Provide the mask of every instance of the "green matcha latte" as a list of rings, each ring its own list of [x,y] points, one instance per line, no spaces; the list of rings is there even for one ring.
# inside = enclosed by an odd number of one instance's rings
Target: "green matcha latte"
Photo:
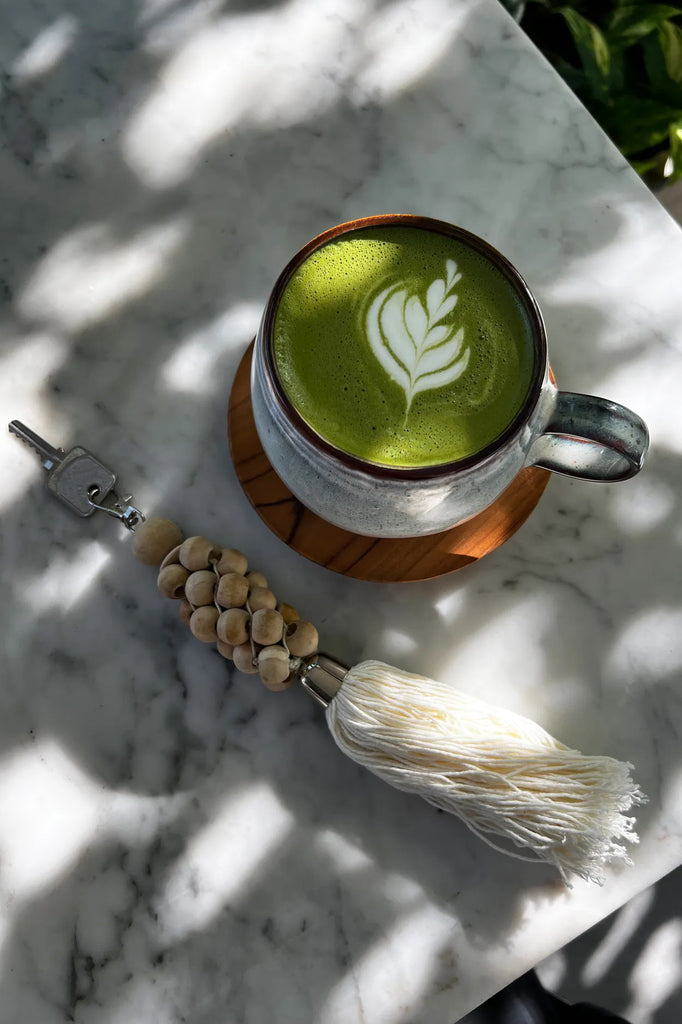
[[[408,468],[435,466],[475,455],[501,435],[514,419],[526,397],[533,377],[534,347],[531,325],[515,288],[502,271],[466,242],[421,228],[388,225],[347,232],[316,250],[296,268],[286,285],[275,313],[273,335],[274,362],[285,393],[300,415],[315,432],[341,451],[379,465]]]

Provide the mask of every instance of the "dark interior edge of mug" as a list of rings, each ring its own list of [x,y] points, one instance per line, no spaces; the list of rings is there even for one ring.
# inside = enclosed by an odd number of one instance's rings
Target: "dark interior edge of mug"
[[[333,227],[316,236],[294,255],[277,279],[267,304],[263,321],[265,367],[278,403],[299,431],[317,448],[351,468],[376,477],[421,480],[432,479],[469,468],[480,463],[503,447],[528,419],[543,380],[547,358],[546,332],[540,309],[526,282],[510,261],[489,243],[463,228],[436,219],[410,214],[381,214],[349,221]],[[297,411],[284,391],[277,371],[272,342],[275,315],[283,293],[292,275],[310,254],[341,235],[368,228],[403,225],[448,235],[478,251],[499,269],[512,284],[523,303],[530,320],[536,345],[536,359],[531,380],[522,405],[512,421],[498,437],[474,454],[461,459],[426,467],[396,467],[368,461],[352,455],[333,445],[314,430]]]

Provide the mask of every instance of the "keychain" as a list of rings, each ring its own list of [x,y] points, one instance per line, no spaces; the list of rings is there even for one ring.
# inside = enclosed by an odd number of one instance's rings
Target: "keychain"
[[[316,626],[300,618],[295,608],[278,600],[262,572],[251,570],[244,553],[198,536],[184,537],[179,527],[168,519],[147,519],[132,502],[132,496],[121,497],[116,490],[117,476],[86,449],[76,446],[68,452],[53,447],[16,420],[8,428],[37,453],[47,473],[47,488],[82,518],[101,511],[119,520],[133,534],[132,549],[139,561],[158,568],[157,586],[161,594],[179,603],[179,616],[199,641],[212,645],[243,674],[258,674],[268,691],[281,692],[298,682],[322,705],[334,740],[344,753],[396,788],[419,795],[433,805],[456,815],[478,836],[499,851],[526,860],[544,860],[554,865],[567,885],[572,874],[601,884],[605,865],[618,860],[630,863],[624,842],[637,843],[633,819],[626,812],[646,799],[630,774],[633,765],[605,756],[586,756],[560,743],[533,721],[435,681],[370,659],[350,668],[319,650]],[[490,835],[508,844],[501,847]]]

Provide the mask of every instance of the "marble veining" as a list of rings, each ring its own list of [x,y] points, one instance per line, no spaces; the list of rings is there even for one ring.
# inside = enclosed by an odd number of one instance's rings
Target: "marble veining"
[[[109,520],[78,520],[45,493],[40,468],[10,436],[0,436],[0,545],[3,645],[0,684],[0,1022],[122,1024],[131,1020],[204,1024],[446,1024],[664,874],[682,860],[680,501],[682,334],[679,315],[682,239],[678,229],[495,0],[290,0],[73,2],[60,11],[40,0],[2,11],[0,100],[2,223],[0,391],[5,418],[19,417],[56,444],[85,443],[116,468],[143,507],[245,550],[285,598],[317,621],[326,648],[351,662],[370,655],[428,674],[530,715],[568,744],[630,760],[651,802],[641,809],[634,867],[611,872],[603,889],[579,884],[567,892],[549,868],[507,860],[481,844],[459,823],[365,775],[337,751],[316,708],[302,691],[273,697],[192,639]],[[563,388],[604,394],[637,410],[649,424],[653,445],[643,474],[626,484],[600,486],[555,478],[525,528],[493,556],[447,579],[401,587],[364,584],[334,576],[287,551],[252,514],[230,466],[224,427],[230,383],[278,271],[307,238],[346,218],[384,212],[413,212],[449,220],[485,237],[515,263],[537,296],[547,322],[552,365]]]

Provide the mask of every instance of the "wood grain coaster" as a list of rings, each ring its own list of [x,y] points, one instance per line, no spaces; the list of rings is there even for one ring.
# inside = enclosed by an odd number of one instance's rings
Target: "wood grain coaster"
[[[249,501],[265,524],[286,544],[305,557],[336,572],[358,579],[383,582],[403,582],[429,579],[450,573],[478,560],[504,543],[525,521],[537,504],[547,484],[550,474],[536,467],[524,468],[493,505],[469,521],[439,534],[407,539],[383,539],[357,535],[330,524],[305,507],[289,490],[274,471],[260,443],[252,412],[250,392],[251,344],[244,355],[237,371],[229,401],[228,420],[229,443],[237,476]]]

